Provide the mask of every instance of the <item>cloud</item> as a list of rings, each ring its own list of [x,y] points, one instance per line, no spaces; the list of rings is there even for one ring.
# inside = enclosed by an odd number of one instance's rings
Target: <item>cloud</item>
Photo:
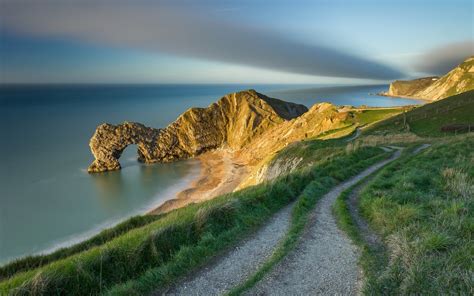
[[[468,57],[474,55],[474,40],[453,43],[436,48],[416,58],[418,61],[414,65],[415,70],[428,74],[443,75],[445,74],[465,60]]]
[[[47,1],[1,0],[0,25],[2,30],[19,34],[27,34],[35,36],[71,39],[114,46],[130,47],[182,56],[249,66],[286,72],[319,76],[345,77],[373,79],[392,79],[404,76],[398,70],[380,63],[320,44],[305,44],[269,30],[253,27],[244,23],[231,23],[219,18],[215,10],[199,7],[191,2],[184,6],[182,1],[173,2],[155,1]]]

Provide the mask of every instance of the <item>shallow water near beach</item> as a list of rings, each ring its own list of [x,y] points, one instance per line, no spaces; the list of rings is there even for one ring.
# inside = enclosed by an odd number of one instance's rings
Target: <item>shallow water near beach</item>
[[[88,146],[88,142],[98,124],[105,122],[116,124],[126,120],[140,122],[152,127],[164,127],[189,107],[205,107],[227,93],[249,88],[253,88],[270,96],[310,106],[317,102],[328,101],[340,105],[352,105],[387,106],[415,104],[419,101],[374,96],[370,95],[387,89],[387,85],[349,87],[322,85],[312,86],[302,85],[172,85],[63,85],[59,86],[0,86],[0,125],[2,139],[0,147],[0,265],[20,256],[50,251],[82,240],[133,215],[141,214],[174,197],[176,193],[186,188],[199,173],[199,163],[193,159],[167,164],[144,165],[136,161],[136,148],[132,145],[126,149],[120,160],[123,167],[121,171],[90,175],[85,171],[93,159]]]

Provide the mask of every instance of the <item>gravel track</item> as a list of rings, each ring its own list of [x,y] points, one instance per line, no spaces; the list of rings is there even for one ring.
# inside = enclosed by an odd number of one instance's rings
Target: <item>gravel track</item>
[[[377,163],[351,179],[335,187],[320,200],[316,208],[311,215],[309,224],[298,246],[270,272],[251,290],[245,294],[250,295],[315,295],[319,294],[330,295],[355,295],[362,276],[357,265],[359,252],[349,239],[337,226],[336,221],[332,214],[332,206],[339,195],[345,190],[401,155],[401,151],[397,150],[389,159]]]
[[[421,145],[413,151],[413,154],[417,154],[426,149],[430,147],[432,145],[430,144],[423,144]]]
[[[246,279],[258,269],[270,256],[286,233],[290,224],[291,212],[293,204],[290,204],[274,215],[268,223],[254,235],[239,246],[233,249],[219,258],[212,264],[204,268],[192,277],[185,280],[169,290],[158,294],[167,295],[221,295]]]

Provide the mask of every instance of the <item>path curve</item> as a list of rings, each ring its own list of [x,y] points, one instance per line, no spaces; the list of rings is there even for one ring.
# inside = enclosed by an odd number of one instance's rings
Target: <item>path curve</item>
[[[252,295],[314,295],[318,294],[331,295],[356,295],[357,286],[360,275],[357,264],[359,252],[357,248],[351,241],[338,227],[332,212],[332,206],[339,195],[345,190],[400,156],[402,150],[397,150],[390,158],[373,165],[356,176],[334,188],[319,201],[310,218],[310,222],[298,246],[251,290],[245,294]]]
[[[292,203],[281,210],[272,217],[268,223],[242,245],[240,245],[221,257],[213,264],[204,268],[191,278],[186,279],[168,291],[159,293],[157,295],[221,295],[230,290],[237,285],[241,283],[256,271],[271,255],[276,248],[278,244],[287,232],[290,224],[291,212],[293,205]]]
[[[356,139],[360,136],[361,132],[361,129],[358,127],[357,129],[356,127],[355,134],[353,135],[348,139],[346,139],[346,142],[350,142]]]
[[[423,144],[419,146],[419,147],[414,150],[412,154],[417,154],[426,149],[430,147],[432,145],[430,144]]]

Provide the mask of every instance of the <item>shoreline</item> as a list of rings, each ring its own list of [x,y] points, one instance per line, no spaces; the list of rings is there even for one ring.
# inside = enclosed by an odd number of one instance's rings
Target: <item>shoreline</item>
[[[200,161],[201,171],[198,177],[192,181],[190,186],[176,194],[175,198],[170,199],[149,211],[145,214],[154,215],[165,213],[175,209],[180,208],[193,203],[197,203],[208,200],[220,195],[232,192],[242,181],[248,172],[246,164],[235,156],[233,152],[223,149],[211,151],[202,154],[195,158]]]
[[[433,100],[431,100],[423,98],[413,97],[409,96],[395,95],[389,95],[385,93],[381,92],[383,93],[377,93],[376,95],[385,97],[400,98],[405,99],[418,100],[422,101],[426,103],[433,102]]]

